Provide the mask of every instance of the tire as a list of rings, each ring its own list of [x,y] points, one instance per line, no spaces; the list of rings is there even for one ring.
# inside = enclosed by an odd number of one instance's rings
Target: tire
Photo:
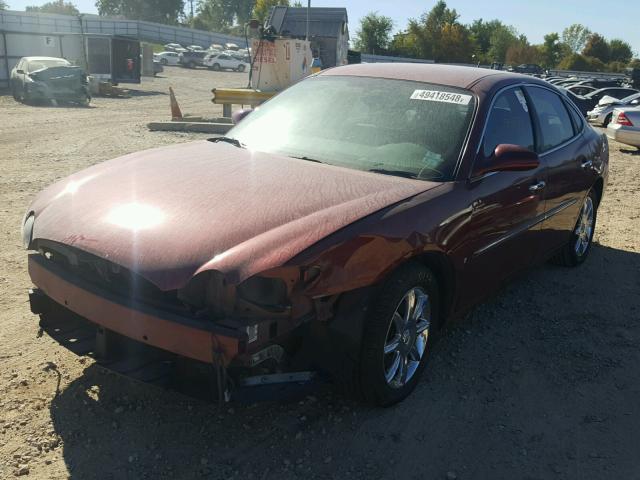
[[[196,67],[196,63],[192,61],[191,60],[188,64],[188,68],[193,69],[197,68]]]
[[[20,101],[20,98],[17,92],[16,86],[14,84],[12,87],[12,95],[15,101]]]
[[[166,58],[162,58],[160,61],[160,62],[163,66],[167,66],[168,64],[168,60]]]
[[[440,304],[440,292],[436,278],[428,268],[416,263],[409,263],[397,270],[386,280],[372,306],[363,336],[360,361],[352,388],[367,402],[380,406],[390,406],[406,398],[415,388],[426,365],[433,338],[432,332],[437,324]],[[417,307],[413,311],[418,319],[414,322],[404,322],[404,317],[411,302],[412,293]],[[422,348],[422,354],[418,351]]]
[[[21,100],[23,104],[30,104],[31,102],[31,98],[25,86],[24,88],[23,86],[23,91],[21,96]]]
[[[216,71],[220,71],[221,69],[220,65],[218,63],[214,63],[211,68],[212,68],[212,70]]]
[[[596,225],[597,215],[598,199],[595,192],[592,189],[585,198],[577,220],[569,241],[551,261],[554,264],[567,267],[575,267],[583,263],[587,258],[591,248]],[[590,218],[590,222],[586,221]]]
[[[92,98],[88,95],[81,99],[80,99],[78,103],[83,107],[88,108],[90,105],[91,99]]]
[[[241,73],[245,71],[245,66],[242,64],[240,64],[237,68],[236,70]]]

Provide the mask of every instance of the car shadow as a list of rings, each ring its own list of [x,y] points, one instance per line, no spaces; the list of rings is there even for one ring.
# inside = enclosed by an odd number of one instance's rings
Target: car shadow
[[[640,148],[637,149],[621,148],[620,151],[625,154],[629,154],[635,156],[640,156]]]
[[[129,93],[131,97],[138,97],[159,96],[164,96],[168,95],[168,93],[163,91],[147,90],[138,90],[128,89]],[[154,77],[157,78],[165,78],[163,77]],[[122,87],[125,88],[127,87]]]
[[[429,365],[416,391],[402,403],[387,409],[372,408],[348,399],[327,387],[296,402],[265,402],[248,405],[206,403],[110,373],[94,364],[58,393],[51,404],[52,425],[60,439],[70,478],[241,478],[552,478],[632,478],[640,467],[636,449],[640,420],[637,387],[640,382],[640,253],[594,245],[589,260],[574,270],[543,264],[510,283],[499,295],[482,305],[464,319],[446,327],[432,351]]]

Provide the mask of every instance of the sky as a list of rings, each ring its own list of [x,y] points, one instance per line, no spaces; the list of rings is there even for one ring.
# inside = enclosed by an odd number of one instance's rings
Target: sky
[[[640,29],[637,24],[640,17],[640,0],[623,0],[613,3],[616,7],[614,14],[611,5],[599,0],[447,0],[448,7],[457,9],[463,23],[469,23],[478,18],[489,20],[496,18],[515,27],[519,32],[525,34],[531,43],[541,43],[545,34],[552,32],[561,33],[564,28],[574,23],[580,23],[608,38],[620,38],[630,43],[636,55],[640,55]],[[437,0],[312,0],[312,6],[346,7],[348,12],[350,33],[354,35],[358,27],[360,18],[373,10],[394,20],[395,31],[404,29],[409,18],[417,18],[425,11],[431,9]],[[10,9],[23,10],[28,5],[42,5],[47,0],[6,0]],[[94,0],[70,0],[84,13],[97,13]]]

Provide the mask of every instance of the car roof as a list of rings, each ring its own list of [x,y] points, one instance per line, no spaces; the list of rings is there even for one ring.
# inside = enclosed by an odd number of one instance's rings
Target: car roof
[[[328,69],[318,75],[337,75],[371,77],[390,79],[416,81],[445,85],[461,88],[470,89],[481,80],[486,88],[487,83],[497,83],[510,79],[517,81],[527,80],[535,82],[536,78],[519,74],[482,68],[436,64],[406,63],[370,63],[366,64],[355,64]]]

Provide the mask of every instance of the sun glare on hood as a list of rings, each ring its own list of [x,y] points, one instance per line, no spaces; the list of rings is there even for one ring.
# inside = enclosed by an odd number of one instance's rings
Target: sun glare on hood
[[[57,198],[61,197],[65,195],[74,195],[79,189],[83,185],[93,179],[96,175],[91,175],[86,177],[79,180],[69,181],[65,187],[56,197]]]
[[[163,222],[164,218],[164,213],[158,209],[149,205],[137,203],[128,203],[113,208],[107,216],[106,221],[111,224],[124,228],[135,231],[151,228]]]

